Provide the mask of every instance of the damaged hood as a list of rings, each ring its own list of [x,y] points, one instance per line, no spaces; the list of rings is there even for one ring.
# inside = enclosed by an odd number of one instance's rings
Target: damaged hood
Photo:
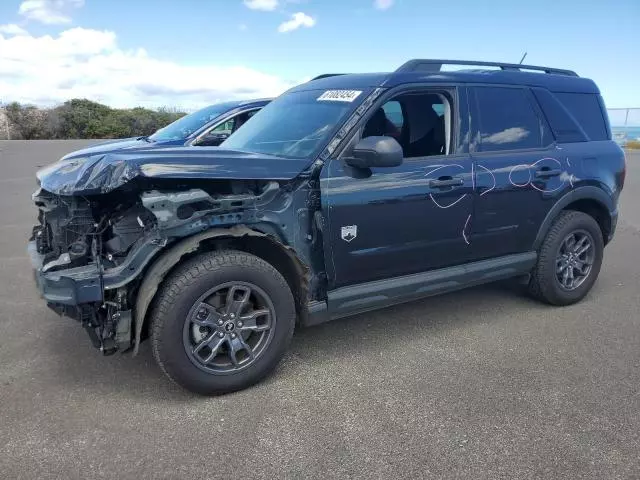
[[[235,179],[258,180],[290,180],[296,177],[313,162],[308,159],[290,158],[221,149],[217,147],[195,147],[157,148],[150,147],[91,154],[86,156],[65,158],[38,171],[37,176],[41,188],[59,195],[88,195],[106,193],[118,188],[138,177],[188,179]]]

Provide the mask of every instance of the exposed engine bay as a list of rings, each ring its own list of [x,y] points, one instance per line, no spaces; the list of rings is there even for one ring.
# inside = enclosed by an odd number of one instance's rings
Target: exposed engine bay
[[[155,221],[154,215],[139,204],[128,205],[120,204],[112,211],[100,211],[100,203],[90,201],[87,197],[60,196],[40,189],[33,197],[39,212],[38,217],[39,225],[33,228],[32,239],[36,241],[37,251],[44,256],[44,271],[54,271],[58,269],[85,265],[103,255],[111,262],[119,256],[124,255],[135,241],[141,237],[146,229],[151,228]]]
[[[40,265],[39,269],[51,284],[47,290],[61,292],[46,298],[48,305],[59,314],[75,318],[83,324],[96,347],[108,355],[118,350],[125,351],[139,343],[142,318],[135,324],[136,301],[145,270],[155,256],[168,245],[216,227],[229,228],[268,220],[272,211],[288,211],[293,198],[292,188],[282,188],[276,181],[220,181],[199,185],[192,183],[166,190],[161,183],[152,185],[142,191],[115,191],[107,194],[87,196],[73,196],[57,195],[41,188],[32,195],[38,210],[38,223],[33,229],[31,238],[32,256]]]

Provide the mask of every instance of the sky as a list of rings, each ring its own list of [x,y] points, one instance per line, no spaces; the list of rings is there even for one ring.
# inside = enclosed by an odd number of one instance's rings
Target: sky
[[[72,98],[87,98],[117,107],[172,107],[192,110],[218,101],[274,96],[318,74],[332,72],[390,72],[410,58],[438,58],[516,62],[527,52],[525,63],[570,69],[597,82],[608,107],[640,107],[640,0],[545,0],[527,1],[497,0],[58,0],[0,0],[0,102],[16,101],[51,106]]]

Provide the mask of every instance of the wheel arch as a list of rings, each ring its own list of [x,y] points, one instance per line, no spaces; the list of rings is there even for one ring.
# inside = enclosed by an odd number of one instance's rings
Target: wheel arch
[[[273,265],[284,277],[290,287],[296,303],[296,310],[300,318],[304,315],[308,290],[308,275],[309,269],[298,257],[293,250],[282,243],[276,237],[243,225],[237,225],[230,228],[215,228],[183,239],[172,245],[155,258],[145,272],[137,293],[134,314],[135,330],[133,354],[137,355],[144,330],[148,325],[147,313],[164,279],[185,259],[203,252],[226,248],[227,247],[251,253]]]
[[[534,242],[533,249],[538,250],[557,216],[564,210],[574,210],[583,212],[593,217],[598,223],[602,231],[604,244],[608,242],[612,228],[612,214],[615,210],[615,205],[612,199],[600,188],[593,186],[585,186],[574,189],[565,195],[558,200],[547,214],[540,227]]]

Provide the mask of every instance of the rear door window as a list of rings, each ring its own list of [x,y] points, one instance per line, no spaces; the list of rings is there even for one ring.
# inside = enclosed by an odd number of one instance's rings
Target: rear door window
[[[235,120],[235,118],[232,118],[214,128],[212,131],[216,133],[225,133],[229,134],[233,131]]]
[[[479,113],[479,152],[541,148],[551,143],[550,135],[545,133],[546,126],[537,114],[525,90],[517,88],[491,87],[474,87],[477,106]]]

